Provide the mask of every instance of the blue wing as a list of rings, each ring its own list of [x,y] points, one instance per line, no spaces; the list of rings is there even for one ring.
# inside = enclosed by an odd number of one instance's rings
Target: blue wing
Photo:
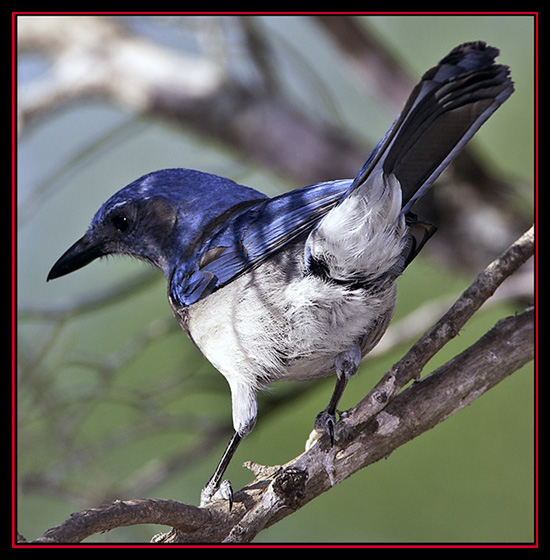
[[[413,226],[415,220],[409,212],[415,201],[422,195],[486,120],[514,92],[508,67],[493,63],[499,51],[480,42],[462,44],[453,50],[438,65],[427,71],[409,98],[401,114],[368,159],[354,180],[346,180],[323,183],[290,192],[273,199],[253,201],[247,210],[235,210],[219,229],[209,233],[206,241],[202,242],[194,260],[186,258],[173,276],[171,286],[172,297],[182,305],[191,305],[250,269],[259,265],[269,256],[302,233],[313,229],[336,204],[348,196],[362,196],[363,189],[368,189],[376,177],[394,175],[402,190],[403,211]],[[420,224],[423,238],[415,253],[433,232],[433,227]]]
[[[222,287],[248,270],[259,265],[268,257],[302,233],[310,230],[346,193],[352,182],[351,180],[341,180],[322,183],[289,192],[274,198],[259,202],[254,206],[232,217],[204,244],[198,254],[191,270],[184,266],[177,268],[171,282],[171,296],[181,305],[189,306]]]

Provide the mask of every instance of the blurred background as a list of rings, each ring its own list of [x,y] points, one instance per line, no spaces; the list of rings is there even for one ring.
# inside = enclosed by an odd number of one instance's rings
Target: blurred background
[[[534,20],[532,16],[181,16],[18,16],[17,289],[18,298],[17,505],[19,533],[32,540],[73,513],[115,499],[168,498],[196,504],[232,431],[229,389],[223,377],[204,359],[179,328],[168,306],[164,276],[147,265],[124,258],[105,259],[49,284],[46,275],[58,257],[83,234],[97,208],[118,189],[149,171],[170,167],[190,167],[225,176],[271,195],[319,181],[353,176],[391,124],[418,78],[459,43],[481,39],[502,50],[498,61],[510,66],[517,91],[481,130],[416,213],[439,226],[436,235],[400,280],[395,325],[347,388],[340,408],[353,407],[487,264],[532,224],[534,209]],[[365,469],[259,535],[254,542],[369,543],[527,543],[534,539],[534,377],[531,363],[466,408],[382,461]],[[269,465],[284,463],[302,451],[316,415],[328,403],[334,379],[308,384],[280,384],[261,396],[259,422],[240,447],[227,473],[237,490],[254,478],[241,464],[246,459]],[[427,367],[426,374],[477,340],[502,317],[520,311],[532,302],[532,270],[529,265],[512,278]],[[161,527],[137,526],[93,537],[90,542],[147,542]]]

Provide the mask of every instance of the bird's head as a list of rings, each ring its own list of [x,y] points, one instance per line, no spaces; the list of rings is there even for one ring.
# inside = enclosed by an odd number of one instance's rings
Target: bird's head
[[[101,206],[86,233],[61,256],[49,272],[47,279],[51,280],[78,270],[99,257],[111,254],[126,254],[154,264],[168,277],[178,263],[203,237],[205,228],[231,207],[246,201],[265,198],[261,193],[217,176],[186,169],[167,169],[148,174],[120,190]]]

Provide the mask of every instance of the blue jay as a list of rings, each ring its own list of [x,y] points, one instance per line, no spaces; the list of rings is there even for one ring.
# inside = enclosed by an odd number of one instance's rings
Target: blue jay
[[[479,41],[458,45],[438,65],[427,71],[412,92],[402,112],[353,179],[328,181],[269,198],[257,191],[221,177],[189,169],[164,169],[147,174],[117,192],[99,209],[86,233],[61,256],[49,272],[48,280],[68,274],[107,254],[128,254],[153,264],[166,275],[170,305],[182,328],[210,362],[226,377],[231,391],[234,433],[213,475],[201,493],[201,504],[219,496],[231,500],[233,491],[222,477],[240,441],[253,429],[257,416],[257,391],[278,380],[308,380],[336,374],[336,386],[327,407],[315,418],[314,429],[333,442],[338,402],[349,379],[356,373],[361,359],[377,344],[390,322],[396,299],[396,280],[437,228],[418,219],[410,209],[487,119],[514,91],[508,67],[493,62],[499,51]]]

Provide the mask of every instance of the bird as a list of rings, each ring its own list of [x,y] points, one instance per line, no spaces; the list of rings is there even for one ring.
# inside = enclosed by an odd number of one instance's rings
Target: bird
[[[166,275],[169,305],[181,327],[210,363],[227,379],[231,395],[233,434],[214,472],[200,493],[201,507],[220,498],[233,503],[233,489],[223,476],[240,442],[254,429],[258,413],[258,392],[276,381],[304,381],[335,375],[336,381],[328,406],[314,418],[314,433],[334,444],[337,407],[348,381],[356,374],[362,359],[375,347],[390,324],[397,297],[396,281],[438,229],[413,213],[412,208],[489,117],[507,100],[514,90],[509,67],[495,62],[500,51],[481,40],[460,44],[421,77],[398,116],[353,179],[334,179],[300,188],[272,197],[223,177],[188,168],[171,168],[150,172],[118,191],[99,208],[85,234],[57,259],[47,277],[47,281],[72,273],[100,257],[113,254],[127,254],[152,264]]]

